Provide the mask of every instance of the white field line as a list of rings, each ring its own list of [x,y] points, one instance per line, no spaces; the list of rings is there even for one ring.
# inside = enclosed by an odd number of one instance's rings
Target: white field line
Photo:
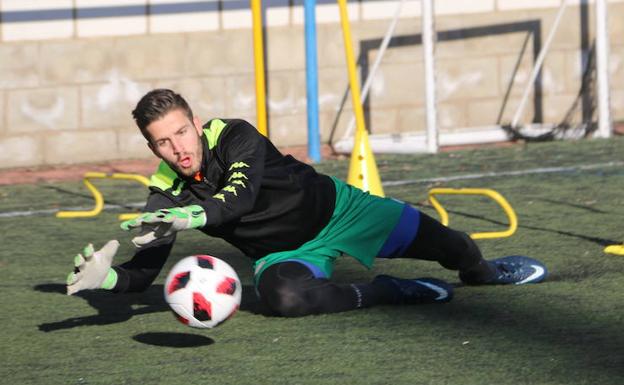
[[[513,176],[535,174],[558,173],[580,171],[597,169],[613,167],[624,166],[624,162],[618,161],[611,162],[586,165],[582,165],[562,167],[553,167],[539,168],[511,171],[481,173],[477,174],[468,174],[445,177],[427,178],[422,179],[404,180],[382,182],[382,186],[399,186],[411,184],[454,181],[461,180],[479,179],[483,178],[494,177]]]
[[[606,168],[624,166],[624,162],[618,161],[612,162],[584,165],[561,167],[555,167],[539,168],[511,171],[481,173],[475,174],[468,174],[445,177],[390,181],[384,182],[381,184],[387,187],[423,183],[445,182],[461,180],[481,179],[482,178],[511,176],[535,174],[556,173],[570,172]],[[59,211],[82,211],[91,210],[93,207],[69,207],[71,208],[57,209],[31,210],[5,212],[0,214],[0,218],[12,218],[17,217],[55,214]],[[117,210],[128,207],[139,208],[143,207],[145,203],[139,202],[122,205],[105,204],[103,210]]]
[[[54,209],[32,210],[16,211],[12,211],[8,212],[0,213],[0,218],[11,218],[23,216],[31,216],[40,215],[55,214],[60,211],[85,211],[92,210],[93,207],[68,207],[70,208]],[[106,204],[103,206],[103,210],[117,210],[127,208],[129,207],[134,208],[139,208],[144,207],[145,203],[136,202],[138,203],[131,203],[122,205]]]

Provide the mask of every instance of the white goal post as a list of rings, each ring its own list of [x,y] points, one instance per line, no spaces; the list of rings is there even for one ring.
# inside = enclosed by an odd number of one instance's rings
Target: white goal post
[[[503,125],[494,124],[489,126],[473,127],[457,132],[440,132],[438,124],[435,73],[435,51],[436,37],[434,9],[435,0],[421,0],[422,42],[425,84],[425,130],[420,132],[412,132],[392,134],[373,134],[368,137],[373,153],[436,153],[440,146],[448,146],[502,142],[511,139],[510,133]],[[611,116],[608,67],[609,55],[609,42],[607,20],[607,0],[595,0],[595,53],[597,122],[598,126],[592,137],[607,138],[611,136],[613,128]],[[522,99],[513,117],[511,126],[535,135],[552,130],[555,124],[523,124],[520,120],[526,102],[549,49],[550,44],[562,18],[566,6],[576,0],[561,0],[559,11],[535,62],[530,76],[526,83]],[[400,6],[383,40],[382,47],[371,72],[365,82],[369,87],[394,30]],[[348,127],[343,139],[334,143],[334,149],[341,153],[349,153],[353,147],[352,127]],[[366,91],[362,96],[363,103],[367,95]]]
[[[607,0],[596,0],[595,8],[596,22],[596,51],[597,61],[596,65],[597,79],[598,105],[598,129],[595,136],[599,137],[608,138],[612,136],[612,130],[613,132],[610,103],[609,78],[609,43],[607,11]]]

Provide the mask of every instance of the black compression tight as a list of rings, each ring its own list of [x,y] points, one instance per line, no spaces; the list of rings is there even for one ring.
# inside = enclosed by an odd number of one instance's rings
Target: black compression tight
[[[357,284],[343,284],[335,283],[325,278],[316,278],[306,266],[297,262],[288,261],[272,265],[263,272],[258,283],[258,291],[264,304],[277,315],[291,317],[313,314],[340,312],[373,305],[394,303],[395,295],[389,289],[373,283]],[[483,261],[480,251],[472,239],[465,233],[449,229],[425,214],[421,213],[418,234],[401,257],[436,261],[446,268],[454,270],[467,270]]]
[[[344,284],[338,284],[324,278],[316,278],[306,265],[296,262],[289,261],[272,265],[263,272],[258,283],[258,291],[263,302],[270,310],[280,316],[293,317],[311,314],[330,313],[352,310],[358,307],[358,294],[356,285]]]
[[[482,255],[477,245],[466,233],[454,230],[443,225],[439,222],[427,215],[421,212],[418,233],[401,258],[409,258],[436,261],[446,268],[453,270],[466,270],[474,266],[483,260]]]

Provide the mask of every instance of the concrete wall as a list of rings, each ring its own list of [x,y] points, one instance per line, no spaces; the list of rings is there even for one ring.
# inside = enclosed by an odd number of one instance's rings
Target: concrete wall
[[[42,1],[0,0],[0,168],[9,168],[151,157],[129,114],[142,94],[155,87],[170,87],[182,92],[203,120],[215,117],[241,117],[256,123],[251,13],[247,1],[137,0],[50,0]],[[557,12],[560,0],[435,0],[437,40],[436,55],[440,129],[445,132],[509,122],[517,106],[535,56],[545,40]],[[269,128],[271,139],[280,146],[305,144],[307,132],[304,37],[302,0],[264,0],[267,29],[266,34]],[[395,35],[374,82],[366,110],[369,127],[373,133],[420,131],[424,130],[424,83],[420,31],[420,1],[406,1]],[[532,93],[523,121],[560,122],[580,91],[582,61],[594,36],[593,3],[579,0],[571,2],[546,60],[541,81],[541,96]],[[339,110],[348,84],[338,9],[334,1],[317,0],[320,123],[323,141],[341,137],[352,114],[349,98],[340,114]],[[349,1],[354,48],[366,68],[371,66],[398,1]],[[624,0],[613,0],[609,1],[610,67],[613,119],[624,120],[624,15]]]

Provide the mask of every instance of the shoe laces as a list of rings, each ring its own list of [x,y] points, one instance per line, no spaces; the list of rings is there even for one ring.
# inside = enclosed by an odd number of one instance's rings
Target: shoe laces
[[[499,278],[505,277],[506,278],[510,278],[514,276],[518,271],[517,267],[515,263],[499,263],[501,264],[497,264],[497,269],[499,272]]]
[[[407,280],[391,279],[396,286],[403,297],[409,297],[413,299],[420,299],[426,297],[426,293],[418,285],[413,282],[409,282]]]

